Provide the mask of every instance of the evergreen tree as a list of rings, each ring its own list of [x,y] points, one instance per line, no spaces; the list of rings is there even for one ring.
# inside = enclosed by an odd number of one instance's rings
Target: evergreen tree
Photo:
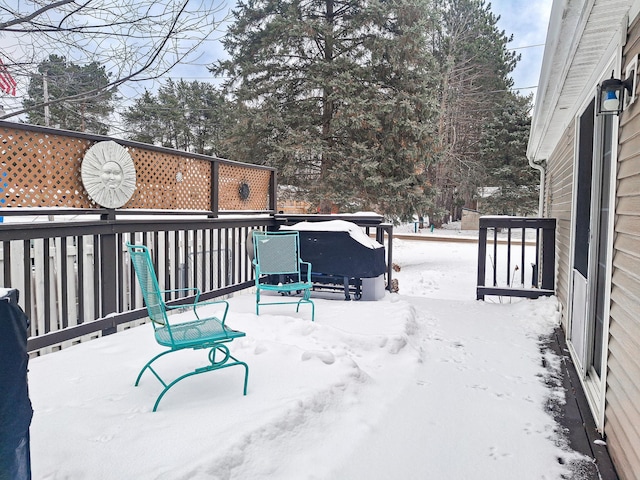
[[[109,83],[109,76],[104,67],[94,62],[80,66],[68,61],[63,57],[51,54],[48,59],[39,64],[38,73],[31,76],[27,96],[23,101],[23,107],[28,110],[27,115],[28,122],[37,125],[48,125],[70,130],[104,134],[109,131],[108,118],[114,109],[113,103],[116,98],[115,90],[103,88]],[[85,94],[98,89],[98,93]],[[50,101],[52,105],[44,105]],[[39,109],[34,107],[40,105]]]
[[[378,209],[394,218],[406,218],[429,206],[429,191],[425,189],[425,168],[431,160],[434,117],[432,59],[428,41],[429,2],[400,0],[381,2],[322,0],[257,0],[239,3],[224,43],[231,59],[219,63],[213,70],[228,77],[226,87],[235,97],[248,117],[241,118],[231,143],[249,157],[241,160],[266,163],[277,167],[281,182],[293,184],[307,191],[309,197],[320,206],[334,204],[342,210]]]
[[[481,200],[480,209],[483,214],[526,215],[537,212],[539,189],[538,185],[539,177],[538,172],[530,167],[526,156],[526,152],[531,122],[530,112],[531,108],[531,98],[509,94],[504,96],[501,108],[495,110],[493,117],[487,124],[483,132],[481,144],[481,158],[485,169],[484,186],[497,187],[494,194]]]
[[[131,140],[149,144],[164,144],[159,138],[161,130],[161,123],[160,121],[162,109],[157,100],[152,93],[145,89],[143,95],[135,100],[133,105],[125,110],[122,115],[123,122],[128,132],[127,137]]]
[[[228,130],[233,121],[233,109],[214,85],[197,81],[189,82],[182,80],[175,82],[168,80],[158,91],[156,96],[147,91],[128,108],[123,114],[124,123],[129,132],[128,138],[134,140],[207,155],[226,156],[224,141]]]

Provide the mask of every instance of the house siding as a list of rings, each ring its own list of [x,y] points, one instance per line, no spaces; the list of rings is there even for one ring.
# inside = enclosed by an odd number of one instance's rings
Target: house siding
[[[610,313],[607,381],[604,430],[609,450],[621,479],[639,479],[640,465],[640,368],[639,353],[640,347],[640,262],[640,99],[636,99],[635,103],[622,114],[620,118],[613,256]],[[635,56],[640,55],[640,23],[637,18],[629,28],[627,42],[623,52],[623,67]]]
[[[566,129],[547,164],[547,170],[545,186],[546,198],[545,205],[547,210],[544,215],[557,219],[556,234],[556,294],[562,306],[562,322],[566,332],[567,324],[567,313],[570,271],[570,248],[574,165],[575,129],[573,125]]]

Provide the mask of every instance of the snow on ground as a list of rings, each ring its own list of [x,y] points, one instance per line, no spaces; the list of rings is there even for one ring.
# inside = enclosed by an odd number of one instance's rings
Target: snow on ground
[[[452,238],[465,239],[478,238],[478,229],[462,230],[462,221],[452,221],[432,230],[427,222],[423,222],[423,228],[419,228],[419,224],[415,222],[402,224],[394,227],[394,234],[415,234],[421,236],[436,238]],[[536,229],[526,229],[525,236],[527,240],[535,241],[536,233]],[[511,229],[512,240],[522,239],[522,229]],[[505,228],[498,231],[498,239],[507,239],[507,232]],[[489,228],[488,235],[492,239],[493,230]]]
[[[149,324],[30,360],[30,393],[35,412],[31,430],[33,479],[268,479],[377,480],[398,479],[569,479],[569,464],[580,456],[568,450],[551,415],[544,409],[547,398],[560,394],[544,384],[540,337],[550,333],[559,322],[555,299],[485,302],[475,301],[476,243],[394,241],[394,260],[401,294],[387,294],[381,301],[343,301],[343,294],[315,293],[316,321],[312,323],[308,306],[297,313],[290,304],[262,308],[259,318],[254,314],[254,296],[249,292],[231,298],[228,324],[248,334],[230,344],[233,354],[250,365],[248,395],[242,396],[243,368],[235,367],[187,378],[169,391],[154,414],[151,410],[161,385],[148,373],[137,388],[132,385],[139,370],[161,348],[155,344]],[[162,373],[178,375],[203,364],[206,352],[187,352],[166,355],[158,368]]]

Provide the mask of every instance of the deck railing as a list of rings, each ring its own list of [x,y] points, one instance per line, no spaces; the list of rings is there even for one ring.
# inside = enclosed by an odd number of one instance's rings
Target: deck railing
[[[188,286],[199,287],[202,300],[228,295],[254,286],[254,273],[247,252],[247,240],[252,229],[274,229],[284,221],[268,214],[224,216],[216,218],[191,213],[165,212],[161,215],[134,211],[113,211],[109,214],[97,215],[91,210],[85,212],[47,209],[2,209],[6,219],[0,226],[0,287],[16,289],[21,293],[19,303],[31,320],[27,349],[34,354],[42,354],[144,322],[147,314],[126,250],[126,242],[143,243],[150,248],[161,288],[168,290]],[[379,239],[387,243],[387,259],[391,266],[391,231],[377,218],[350,216],[351,221],[365,228],[375,228]],[[179,304],[189,299],[167,295],[167,304]],[[296,221],[319,220],[319,216],[298,216]]]
[[[252,229],[276,228],[281,222],[275,219],[277,185],[275,168],[241,163],[215,157],[107,137],[10,122],[0,122],[0,286],[20,291],[19,303],[31,320],[28,348],[33,354],[43,353],[102,334],[112,333],[132,322],[144,321],[146,314],[125,247],[126,242],[142,242],[150,248],[160,284],[163,289],[199,287],[202,300],[223,296],[253,286],[253,270],[247,255],[247,237]],[[135,189],[121,209],[104,208],[86,189],[82,166],[92,149],[100,144],[106,147],[116,142],[131,157],[135,178],[128,171],[129,181],[135,182]],[[382,216],[361,214],[347,219],[366,228],[376,226],[378,239],[388,235],[388,265],[391,266],[391,229],[382,226]],[[167,304],[178,304],[187,300],[167,297]],[[318,220],[319,216],[298,216],[298,221],[308,219]]]
[[[243,216],[235,218],[196,218],[171,214],[169,218],[142,216],[138,213],[135,218],[101,218],[82,221],[54,218],[28,223],[11,223],[11,217],[5,217],[5,223],[0,225],[0,286],[19,290],[21,306],[31,320],[28,350],[47,352],[91,337],[115,332],[121,325],[146,318],[147,314],[126,251],[126,242],[143,243],[150,247],[160,284],[165,289],[181,288],[187,285],[201,288],[203,299],[224,296],[251,286],[254,278],[250,262],[246,254],[246,243],[250,230],[275,226],[272,216]],[[167,295],[167,303],[176,304],[186,300]]]
[[[484,216],[479,219],[479,243],[477,285],[477,299],[484,300],[486,296],[501,296],[535,298],[555,294],[555,238],[556,220],[552,218],[539,218],[496,216]],[[487,271],[487,260],[491,268]]]
[[[216,157],[108,137],[18,123],[0,121],[0,208],[16,207],[27,208],[73,209],[77,213],[83,209],[97,211],[100,206],[86,190],[82,176],[82,166],[88,151],[99,143],[114,141],[130,155],[135,169],[135,190],[123,208],[130,209],[186,211],[205,211],[212,215],[240,212],[276,212],[276,169],[266,166],[240,163]]]

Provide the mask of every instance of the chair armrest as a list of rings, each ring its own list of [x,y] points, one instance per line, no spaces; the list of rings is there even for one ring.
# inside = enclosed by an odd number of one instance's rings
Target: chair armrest
[[[303,264],[307,265],[307,282],[311,282],[311,274],[312,266],[310,262],[306,262],[301,260],[300,263]]]
[[[167,293],[180,292],[188,292],[192,291],[195,292],[195,297],[194,303],[197,303],[201,292],[199,288],[195,287],[187,287],[185,288],[163,290],[159,291],[163,294]]]
[[[229,307],[229,303],[225,300],[215,300],[213,301],[194,302],[193,304],[173,305],[166,305],[167,310],[173,309],[188,308],[193,308],[194,314],[199,321],[201,319],[198,314],[197,309],[201,307],[210,306],[208,305],[225,304],[224,312],[222,316],[221,322],[224,326],[224,324]]]
[[[196,309],[200,307],[219,304],[225,304],[224,312],[220,320],[222,325],[224,326],[226,319],[227,313],[229,309],[229,303],[225,300],[218,300],[216,301],[210,301],[198,302],[193,305],[194,313],[198,319],[200,318],[198,314]]]
[[[255,275],[256,281],[260,278],[261,274],[260,269],[260,267],[257,261],[254,259],[253,261],[252,259],[252,264],[254,267],[255,271]]]

